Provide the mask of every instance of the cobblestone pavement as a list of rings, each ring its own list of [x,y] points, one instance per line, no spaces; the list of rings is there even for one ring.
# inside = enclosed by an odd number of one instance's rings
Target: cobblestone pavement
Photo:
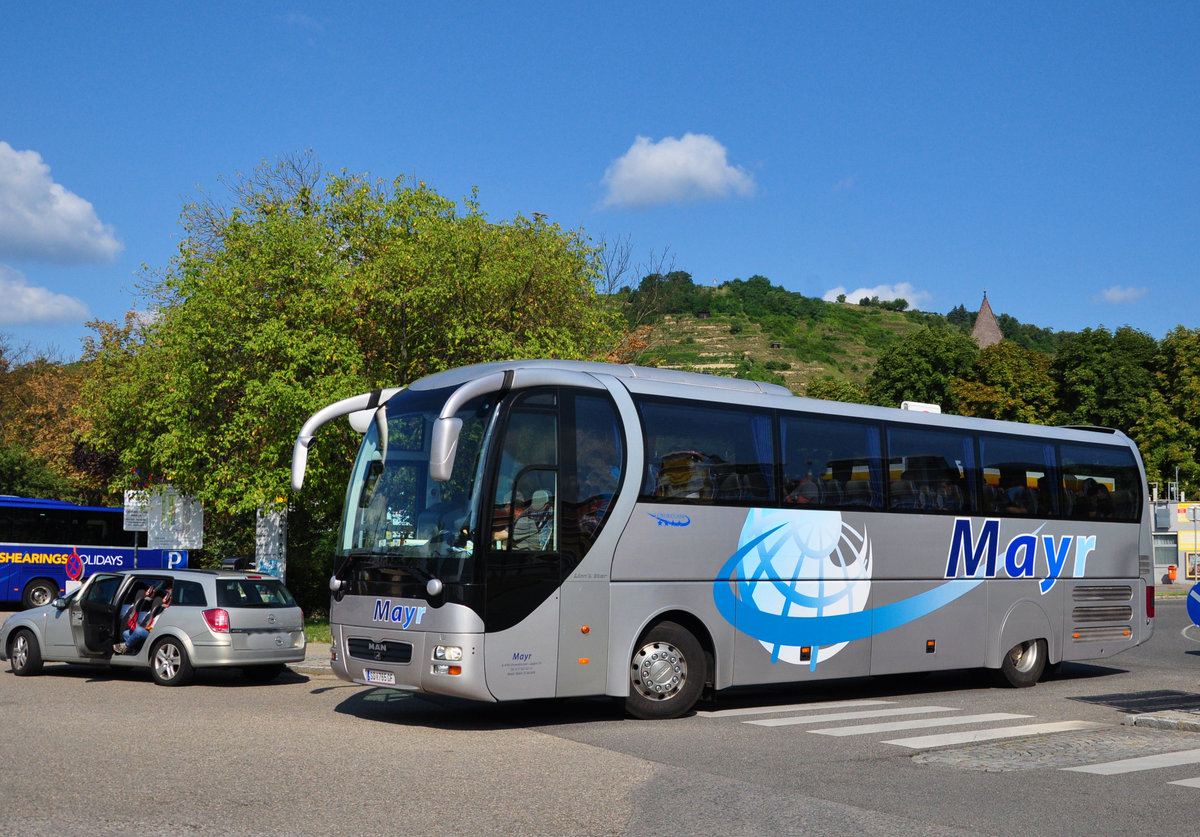
[[[1063,733],[944,750],[921,752],[912,757],[916,763],[954,767],[985,772],[1004,772],[1043,768],[1061,768],[1200,747],[1200,731],[1181,731],[1177,728],[1158,728],[1141,725],[1130,725],[1126,725],[1105,729]]]

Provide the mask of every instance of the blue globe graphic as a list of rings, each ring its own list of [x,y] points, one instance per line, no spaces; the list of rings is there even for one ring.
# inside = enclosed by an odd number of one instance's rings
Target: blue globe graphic
[[[771,533],[749,551],[737,566],[737,588],[742,607],[751,606],[764,613],[782,616],[808,618],[839,615],[863,611],[869,596],[872,567],[870,542],[865,531],[859,532],[843,520],[840,512],[778,509],[751,509],[739,538],[739,549],[766,533]],[[813,648],[809,661],[800,660],[801,647],[760,639],[762,646],[771,653],[772,661],[807,665],[814,670],[819,659],[829,659],[848,643]]]

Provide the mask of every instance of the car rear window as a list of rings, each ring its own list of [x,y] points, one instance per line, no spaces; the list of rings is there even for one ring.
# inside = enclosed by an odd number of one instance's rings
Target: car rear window
[[[235,608],[242,607],[294,607],[295,602],[288,590],[278,579],[219,579],[216,583],[217,600],[218,606]]]

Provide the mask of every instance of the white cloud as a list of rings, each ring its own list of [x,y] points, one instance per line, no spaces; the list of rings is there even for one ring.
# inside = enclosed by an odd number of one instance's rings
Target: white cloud
[[[740,167],[728,164],[726,148],[711,136],[687,133],[680,139],[668,137],[656,143],[646,137],[638,136],[630,149],[607,169],[602,182],[608,188],[602,206],[641,207],[727,197],[733,195],[749,196],[754,194],[756,186],[752,175]]]
[[[76,322],[86,320],[90,315],[89,309],[81,300],[27,284],[26,277],[20,272],[0,263],[0,309],[0,325],[23,325],[37,323]]]
[[[1147,295],[1148,288],[1122,287],[1115,286],[1104,290],[1100,295],[1099,299],[1105,302],[1113,304],[1121,304],[1138,301]]]
[[[49,167],[36,151],[17,151],[6,142],[0,141],[0,257],[23,258],[62,264],[109,262],[124,248],[115,236],[113,227],[100,221],[90,203],[52,180]]]
[[[847,302],[856,304],[863,298],[870,298],[878,296],[881,301],[889,301],[899,299],[907,300],[910,309],[920,309],[932,300],[932,296],[926,292],[916,290],[911,283],[904,282],[893,285],[879,285],[872,288],[861,288],[848,292],[844,286],[839,286],[825,292],[822,298],[830,303],[836,301],[839,295],[844,294]]]

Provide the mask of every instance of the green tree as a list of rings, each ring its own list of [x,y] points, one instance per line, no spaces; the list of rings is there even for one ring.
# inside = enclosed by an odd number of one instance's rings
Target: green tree
[[[808,383],[806,390],[807,397],[841,402],[865,404],[869,402],[865,391],[859,386],[844,378],[839,378],[833,375],[825,374],[815,378]]]
[[[960,414],[988,418],[1043,424],[1052,419],[1054,406],[1054,383],[1050,375],[1050,358],[1043,353],[1022,348],[1006,339],[982,350],[975,366],[965,378],[951,378],[949,390]]]
[[[4,494],[27,497],[53,499],[75,499],[73,487],[70,482],[22,448],[14,446],[0,446],[0,495]]]
[[[949,387],[953,378],[965,378],[973,367],[979,355],[979,347],[970,337],[957,330],[944,326],[923,326],[883,353],[867,381],[867,394],[871,403],[896,407],[906,400],[938,404],[944,412],[955,412],[957,406]]]
[[[145,276],[153,316],[127,319],[125,325],[95,324],[97,335],[84,349],[95,370],[80,405],[92,428],[87,440],[99,449],[120,450],[123,481],[169,482],[202,500],[212,526],[286,499],[292,443],[304,419],[319,407],[346,396],[465,364],[516,357],[601,358],[616,340],[615,323],[595,292],[595,253],[582,236],[539,218],[490,223],[472,196],[461,209],[420,182],[381,183],[350,175],[322,177],[309,157],[264,167],[230,186],[234,200],[229,208],[210,200],[185,206],[182,218],[185,235],[179,253],[159,276]],[[354,437],[350,430],[329,427],[312,453],[304,493],[293,505],[301,529],[327,531],[340,503]],[[298,559],[291,539],[289,565]]]
[[[1127,432],[1135,425],[1154,386],[1154,372],[1157,359],[1157,343],[1151,336],[1127,326],[1112,333],[1102,328],[1086,329],[1065,339],[1058,349],[1052,362],[1051,373],[1056,385],[1057,423],[1101,426],[1120,429]]]
[[[1200,368],[1200,329],[1189,329],[1179,326],[1163,338],[1158,347],[1154,389],[1145,400],[1131,434],[1138,443],[1144,459],[1149,480],[1163,483],[1175,480],[1177,470],[1184,491],[1193,497],[1200,488]]]

